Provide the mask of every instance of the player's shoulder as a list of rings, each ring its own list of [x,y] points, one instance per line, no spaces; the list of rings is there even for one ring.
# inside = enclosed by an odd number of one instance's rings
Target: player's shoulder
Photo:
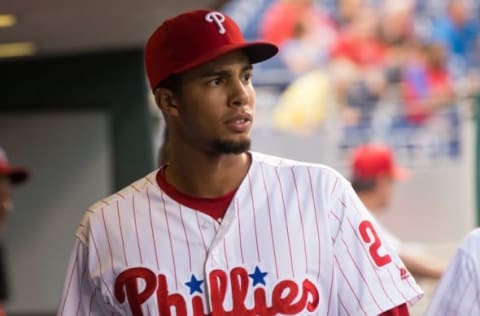
[[[89,207],[90,212],[94,213],[103,208],[107,207],[111,207],[116,204],[116,202],[120,200],[124,200],[134,195],[139,195],[144,194],[145,190],[149,187],[156,184],[156,173],[159,171],[157,170],[151,172],[145,176],[137,180],[118,191],[113,194],[102,199],[98,201]]]
[[[145,195],[148,188],[152,186],[156,185],[156,175],[159,170],[156,170],[137,180],[113,194],[102,199],[94,203],[89,207],[88,207],[83,216],[77,231],[76,235],[83,239],[86,237],[86,231],[88,226],[88,222],[92,219],[102,215],[101,211],[108,211],[117,207],[118,202],[131,199],[132,197]]]
[[[478,246],[480,243],[480,228],[477,228],[468,233],[463,242],[461,246],[462,249],[468,253],[471,254],[475,253],[476,256],[480,256],[480,252],[478,252]]]
[[[251,152],[254,163],[269,167],[283,169],[307,170],[314,177],[319,177],[332,179],[333,181],[340,180],[346,180],[341,174],[330,166],[319,163],[314,163],[301,161],[280,157],[257,152]]]

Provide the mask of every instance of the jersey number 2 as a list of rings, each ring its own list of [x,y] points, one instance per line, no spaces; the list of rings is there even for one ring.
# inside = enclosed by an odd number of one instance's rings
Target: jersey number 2
[[[379,249],[382,245],[382,243],[375,229],[370,221],[365,220],[360,223],[359,227],[359,231],[363,241],[369,245],[369,252],[371,257],[377,266],[381,267],[391,262],[391,257],[387,254],[382,256],[378,253]]]

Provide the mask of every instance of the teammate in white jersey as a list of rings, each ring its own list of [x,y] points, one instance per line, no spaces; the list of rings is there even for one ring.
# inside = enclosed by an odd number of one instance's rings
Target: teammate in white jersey
[[[168,129],[168,163],[117,193],[93,205],[86,213],[76,234],[76,240],[66,278],[58,315],[383,315],[408,315],[407,304],[416,302],[423,294],[388,243],[384,241],[374,222],[345,179],[327,166],[296,162],[250,151],[250,133],[254,117],[255,93],[251,80],[253,64],[276,55],[276,46],[263,42],[245,42],[239,28],[231,18],[216,11],[199,10],[180,15],[164,22],[153,34],[146,45],[145,62],[149,82]]]
[[[479,295],[480,291],[480,227],[469,233],[458,249],[441,279],[438,285],[432,300],[427,310],[426,316],[474,315],[480,315],[480,299]]]

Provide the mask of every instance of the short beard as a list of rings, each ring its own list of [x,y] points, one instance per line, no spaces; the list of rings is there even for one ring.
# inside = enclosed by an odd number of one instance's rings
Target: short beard
[[[251,146],[251,141],[249,140],[242,141],[238,142],[221,140],[218,140],[213,143],[213,152],[219,154],[240,154],[249,151]]]

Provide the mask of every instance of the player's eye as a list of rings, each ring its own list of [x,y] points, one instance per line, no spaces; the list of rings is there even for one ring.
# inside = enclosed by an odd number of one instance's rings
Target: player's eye
[[[246,73],[243,76],[243,80],[246,82],[250,82],[252,78],[253,74],[250,72]]]
[[[223,83],[224,79],[221,77],[217,77],[215,78],[214,78],[208,81],[208,84],[211,86],[217,86]]]

